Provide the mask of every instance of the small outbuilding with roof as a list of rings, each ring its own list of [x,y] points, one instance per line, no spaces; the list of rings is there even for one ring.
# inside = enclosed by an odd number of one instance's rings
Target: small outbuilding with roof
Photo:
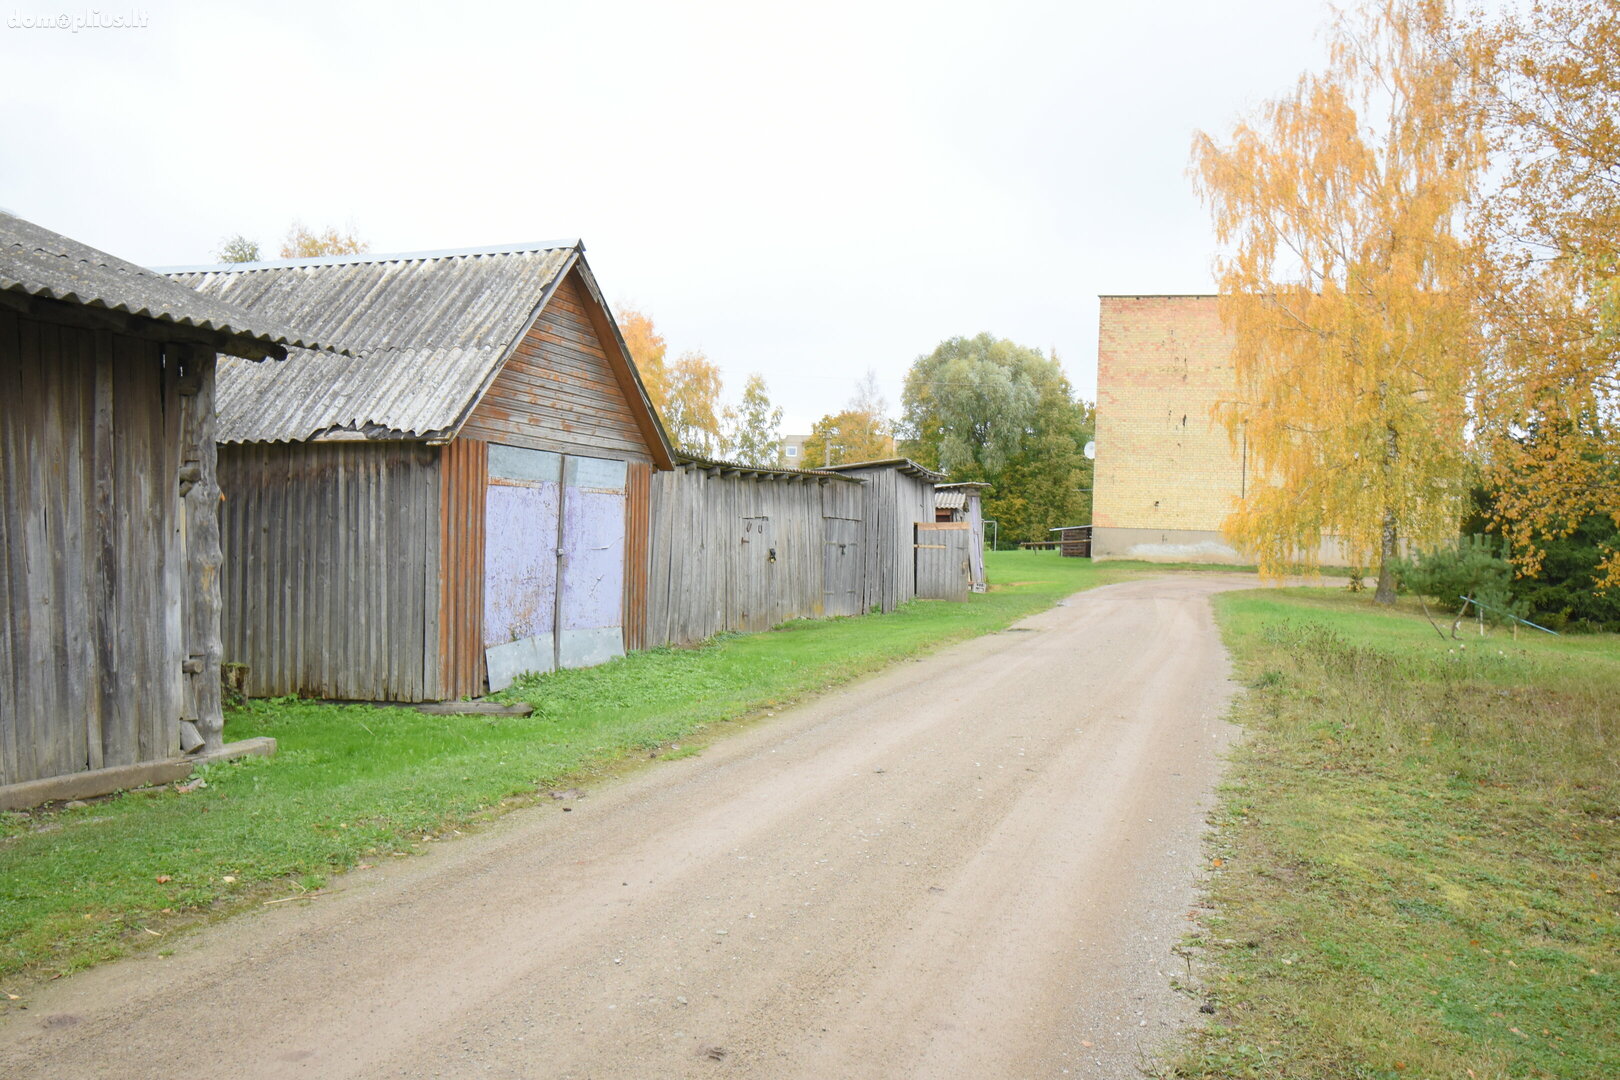
[[[969,534],[968,547],[969,584],[971,591],[982,592],[988,587],[984,559],[984,519],[982,509],[983,494],[992,486],[984,482],[965,481],[937,484],[935,488],[935,523],[950,523],[965,526]]]
[[[225,638],[228,657],[248,664],[254,694],[302,694],[330,699],[416,701],[457,698],[507,686],[519,673],[593,664],[642,646],[646,628],[650,474],[673,467],[670,447],[578,241],[393,255],[363,255],[171,269],[172,278],[205,294],[333,337],[354,354],[268,374],[236,362],[221,366],[219,435],[225,503]]]
[[[862,610],[891,611],[917,596],[918,526],[935,524],[935,485],[944,482],[947,477],[903,457],[885,460],[834,465],[818,471],[857,478],[863,482],[864,562]]]
[[[269,314],[244,310],[12,215],[0,213],[0,809],[91,795],[184,776],[196,761],[181,752],[221,753],[219,543],[215,435],[216,353],[247,369],[316,347],[317,339]]]

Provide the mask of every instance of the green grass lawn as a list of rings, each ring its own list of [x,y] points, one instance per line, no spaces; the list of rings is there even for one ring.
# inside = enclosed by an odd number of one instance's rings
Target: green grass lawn
[[[1174,1076],[1236,1078],[1533,1077],[1612,1080],[1620,1070],[1620,636],[1550,638],[1534,632],[1443,640],[1413,611],[1380,612],[1365,597],[1294,591],[1221,595],[1216,606],[1246,692],[1235,714],[1245,729],[1216,818],[1208,912],[1196,941],[1208,963],[1203,992],[1217,1010],[1172,1068]]]
[[[433,717],[410,710],[281,700],[257,700],[227,716],[227,739],[274,735],[281,749],[275,757],[212,766],[202,772],[207,785],[184,795],[171,787],[133,792],[75,808],[0,815],[0,1007],[30,979],[73,971],[141,945],[162,947],[163,937],[203,920],[321,887],[329,874],[412,850],[542,794],[657,756],[684,756],[729,723],[806,698],[901,660],[1005,626],[1071,593],[1133,575],[1138,570],[1028,551],[990,555],[991,591],[962,603],[916,602],[891,615],[795,622],[766,633],[723,636],[698,648],[653,650],[595,668],[532,678],[497,697],[534,703],[530,718]]]

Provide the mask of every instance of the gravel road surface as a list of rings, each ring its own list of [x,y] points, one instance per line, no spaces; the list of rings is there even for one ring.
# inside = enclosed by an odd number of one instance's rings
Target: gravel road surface
[[[897,667],[718,742],[696,757],[660,764],[575,798],[513,813],[484,833],[339,879],[318,902],[282,904],[180,939],[171,957],[146,954],[49,985],[27,1009],[0,1020],[0,1078],[528,1078],[1129,1078],[1152,1049],[1196,1016],[1197,1002],[1169,989],[1201,866],[1200,835],[1231,728],[1222,717],[1233,689],[1207,597],[1253,578],[1174,574],[1085,592],[1015,627]]]

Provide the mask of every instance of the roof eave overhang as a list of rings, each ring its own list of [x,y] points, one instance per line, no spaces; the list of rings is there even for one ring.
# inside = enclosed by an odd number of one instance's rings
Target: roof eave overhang
[[[168,317],[139,314],[96,303],[88,304],[14,290],[0,290],[0,307],[34,319],[153,340],[197,345],[252,361],[286,359],[287,347],[275,341],[259,337],[180,322]]]

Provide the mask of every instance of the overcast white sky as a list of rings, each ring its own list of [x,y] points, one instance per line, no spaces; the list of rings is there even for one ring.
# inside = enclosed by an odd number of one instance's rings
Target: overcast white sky
[[[928,2],[532,2],[509,5],[398,3],[156,3],[96,9],[48,0],[5,0],[0,40],[4,126],[0,131],[0,207],[144,265],[205,263],[232,232],[257,238],[271,257],[290,220],[353,226],[380,253],[581,236],[609,300],[642,305],[676,351],[700,348],[722,367],[731,397],[751,370],[763,373],[792,433],[842,406],[867,368],[876,370],[897,414],[905,369],[944,338],[986,331],[1058,353],[1082,396],[1094,398],[1097,293],[1210,291],[1211,230],[1185,174],[1193,130],[1219,131],[1320,61],[1324,6],[1311,0],[1162,0],[1158,3]],[[145,14],[143,29],[25,29],[21,20]]]

